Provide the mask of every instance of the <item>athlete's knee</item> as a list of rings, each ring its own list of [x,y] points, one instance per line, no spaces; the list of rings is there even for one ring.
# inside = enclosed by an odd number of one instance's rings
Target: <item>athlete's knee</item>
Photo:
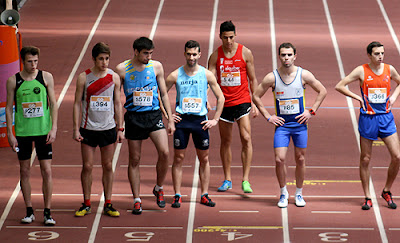
[[[393,155],[391,161],[391,162],[396,164],[399,165],[400,163],[400,153],[396,153],[398,154]]]
[[[89,163],[84,163],[82,167],[82,172],[85,173],[91,173],[93,169],[93,164]]]
[[[174,156],[174,160],[173,164],[175,165],[179,165],[183,163],[185,155],[183,154],[175,154]]]
[[[45,166],[47,167],[41,167],[41,172],[43,179],[46,179],[51,178],[52,172],[52,171],[50,166]]]
[[[20,174],[21,180],[24,179],[29,179],[30,177],[30,167],[20,167]]]
[[[360,157],[360,167],[368,167],[371,159],[371,156],[368,154],[362,154]]]
[[[169,149],[167,148],[163,148],[165,149],[160,149],[158,152],[159,161],[167,161],[169,157]]]
[[[276,156],[275,158],[275,162],[277,166],[283,166],[285,163],[285,158],[284,157]]]
[[[108,162],[110,163],[103,163],[102,167],[103,169],[103,171],[108,172],[112,172],[113,168],[112,167],[112,162]]]

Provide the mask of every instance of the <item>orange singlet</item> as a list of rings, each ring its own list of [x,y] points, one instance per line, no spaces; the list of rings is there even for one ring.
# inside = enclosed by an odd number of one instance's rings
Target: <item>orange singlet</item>
[[[225,98],[225,102],[224,107],[229,107],[234,106],[245,103],[250,103],[251,101],[247,76],[246,62],[244,61],[242,53],[243,45],[239,44],[237,50],[234,56],[231,58],[226,58],[221,45],[218,49],[217,70],[217,79]]]
[[[373,72],[368,63],[363,65],[364,73],[364,79],[361,85],[361,91],[365,106],[367,111],[360,109],[361,113],[370,115],[377,114],[382,114],[390,112],[389,107],[389,99],[391,86],[390,85],[390,65],[384,63],[384,69],[382,75],[377,75]]]

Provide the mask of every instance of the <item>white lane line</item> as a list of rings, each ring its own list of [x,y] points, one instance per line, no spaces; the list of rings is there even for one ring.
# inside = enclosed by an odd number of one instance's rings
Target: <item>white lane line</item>
[[[221,213],[259,213],[259,211],[218,211]]]
[[[235,195],[237,194],[227,195],[213,194],[212,197],[219,198],[275,198],[278,196],[274,195],[246,195],[248,194]]]
[[[400,55],[400,44],[396,34],[393,28],[390,20],[383,5],[381,0],[377,0],[377,2],[379,6],[383,16],[387,25],[392,38],[394,42],[399,53]]]
[[[102,229],[154,229],[171,230],[181,230],[184,228],[182,227],[127,227],[123,226],[119,227],[114,226],[112,227],[102,227]]]
[[[400,230],[400,228],[389,228],[389,230],[397,231]]]
[[[166,210],[142,210],[143,212],[147,212],[160,213],[164,213],[168,211]],[[133,210],[127,210],[128,213],[132,213]]]
[[[187,232],[186,237],[186,243],[191,243],[193,238],[193,234],[194,222],[196,206],[197,202],[196,201],[198,187],[199,177],[199,163],[200,163],[197,156],[196,157],[195,166],[193,178],[192,187],[191,197],[190,202],[190,206],[188,218]]]
[[[6,226],[6,228],[21,229],[48,229],[46,230],[55,229],[87,229],[87,227],[83,227],[69,226],[36,226]]]
[[[208,51],[208,55],[207,57],[209,58],[213,52],[214,46],[213,47],[215,36],[216,23],[218,11],[219,0],[215,0],[214,3],[213,9],[213,13],[211,25],[210,32],[209,44]]]
[[[311,211],[311,213],[322,214],[349,214],[352,212],[348,211]]]
[[[155,18],[153,24],[149,37],[149,39],[153,39],[158,25],[159,20],[163,6],[164,2],[164,0],[160,0],[160,1]]]
[[[52,212],[75,212],[75,209],[51,209]],[[34,211],[42,212],[45,210],[43,209],[37,209]]]
[[[293,227],[293,229],[298,230],[358,230],[363,231],[367,230],[368,231],[372,231],[376,229],[372,228],[342,228],[326,227]]]
[[[157,166],[155,165],[139,165],[140,168],[154,168]],[[186,168],[190,168],[193,166],[191,165],[184,165],[181,167]],[[121,168],[125,167],[126,168],[129,166],[127,165],[120,165]],[[170,168],[172,168],[172,165],[167,166]]]
[[[127,193],[129,194],[112,194],[113,197],[119,196],[121,197],[125,197],[127,196],[132,197],[132,193]],[[154,195],[152,194],[140,194],[140,197],[154,197]],[[176,195],[174,194],[166,194],[163,196],[168,197],[172,197]],[[182,195],[182,197],[187,197],[187,195]]]
[[[339,49],[335,33],[330,14],[327,2],[327,0],[322,0],[329,28],[330,33],[336,56],[340,73],[341,78],[342,80],[345,76],[342,60]],[[376,194],[371,176],[369,180],[371,197],[376,220],[381,238],[383,243],[387,243],[388,241],[383,222],[380,211],[378,201],[377,203]],[[353,126],[354,133],[357,139],[357,144],[360,152],[359,135],[357,121],[351,97],[346,96],[347,103],[350,109],[349,110],[351,119]]]
[[[69,194],[67,193],[63,194],[57,193],[59,194],[52,194],[52,196],[64,196],[62,197],[67,196],[82,196],[82,194]],[[31,196],[43,196],[43,194],[41,193],[34,193],[36,194],[31,194]],[[91,194],[91,196],[99,196],[99,194]]]

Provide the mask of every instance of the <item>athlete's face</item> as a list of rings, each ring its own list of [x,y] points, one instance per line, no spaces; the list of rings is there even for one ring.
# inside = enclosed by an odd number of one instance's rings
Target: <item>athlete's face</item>
[[[38,63],[38,55],[32,55],[28,53],[28,54],[25,55],[25,60],[23,62],[24,66],[24,70],[28,73],[34,73],[36,71]]]
[[[223,31],[221,35],[220,33],[220,38],[222,41],[222,46],[226,49],[232,49],[235,42],[235,39],[236,35],[234,31],[225,31],[224,33]]]
[[[154,49],[149,50],[145,49],[144,49],[139,52],[140,51],[135,50],[135,56],[136,56],[138,61],[144,64],[148,64],[148,63],[152,58],[153,51]]]
[[[282,66],[286,67],[287,68],[293,65],[295,60],[297,56],[297,55],[294,54],[294,50],[291,48],[281,48],[280,51],[279,57],[282,64]]]
[[[382,46],[380,47],[375,47],[372,49],[372,53],[368,55],[372,63],[376,64],[380,64],[383,63],[384,55],[384,47]]]
[[[201,55],[201,52],[199,52],[199,48],[197,47],[193,48],[186,48],[185,56],[187,64],[189,67],[193,67],[198,64],[197,63]]]
[[[96,58],[97,59],[94,59],[93,58],[95,67],[101,71],[106,71],[109,65],[109,58],[110,58],[109,54],[104,53],[100,53]]]

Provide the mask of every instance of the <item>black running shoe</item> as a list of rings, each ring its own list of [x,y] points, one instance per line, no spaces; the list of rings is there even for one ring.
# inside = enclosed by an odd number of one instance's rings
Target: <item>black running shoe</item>
[[[173,208],[180,208],[182,201],[181,197],[179,195],[175,195],[174,198],[172,205]]]
[[[132,214],[139,215],[143,212],[142,211],[141,202],[135,202],[134,205],[132,212]]]
[[[155,190],[155,186],[153,189],[153,193],[156,197],[157,204],[160,208],[164,208],[166,204],[164,198],[164,193],[162,189],[161,189],[158,191]]]
[[[211,207],[213,207],[217,204],[211,200],[208,196],[208,194],[206,194],[202,196],[201,199],[201,204]]]
[[[372,202],[370,198],[365,198],[365,201],[363,205],[362,204],[362,209],[365,210],[369,210],[372,206]]]
[[[388,207],[394,209],[398,208],[397,207],[397,205],[393,202],[392,195],[390,191],[385,192],[384,190],[381,195],[383,199],[385,199],[388,204]]]

